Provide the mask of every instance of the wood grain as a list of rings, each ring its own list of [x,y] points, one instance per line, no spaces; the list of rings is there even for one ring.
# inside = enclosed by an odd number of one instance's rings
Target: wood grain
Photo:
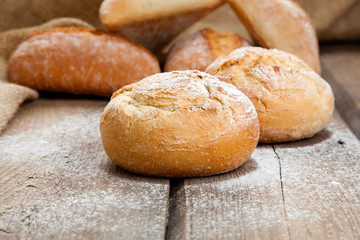
[[[360,143],[341,120],[337,114],[334,119],[327,128],[318,134],[313,138],[292,143],[278,144],[273,146],[281,164],[281,173],[283,185],[284,199],[291,239],[360,239],[360,186],[359,182],[360,166]]]
[[[360,162],[360,143],[337,116],[328,127],[313,138],[292,143],[268,145],[260,145],[255,151],[250,160],[238,169],[229,173],[206,178],[195,178],[182,181],[172,182],[173,187],[170,197],[170,205],[173,215],[170,211],[167,235],[169,239],[316,239],[358,239],[360,235],[360,188],[359,184]]]
[[[107,102],[103,100],[71,99],[60,100],[48,98],[39,100],[24,105],[0,137],[0,239],[144,239],[160,239],[164,237],[165,233],[169,186],[168,179],[146,178],[126,172],[115,165],[108,159],[102,148],[98,125],[102,110]]]
[[[323,73],[323,78],[328,81],[332,88],[335,96],[335,101],[336,107],[340,113],[342,118],[344,119],[356,136],[360,139],[360,83],[359,79],[360,65],[360,45],[352,44],[330,44],[321,46],[321,58]]]
[[[279,161],[271,145],[260,145],[255,151],[248,161],[235,171],[211,177],[186,179],[182,181],[172,182],[173,186],[170,197],[170,211],[167,235],[167,239],[289,239],[289,234],[286,223],[286,214],[283,201]]]

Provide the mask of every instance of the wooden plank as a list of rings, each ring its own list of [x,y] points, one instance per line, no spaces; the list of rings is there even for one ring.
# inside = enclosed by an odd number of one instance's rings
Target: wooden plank
[[[330,45],[322,45],[321,50],[321,57],[323,73],[323,78],[327,80],[332,87],[334,92],[336,106],[342,117],[346,122],[357,137],[360,139],[360,83],[359,79],[360,71],[360,45],[352,44],[332,44]]]
[[[126,172],[118,167],[109,160],[102,148],[98,126],[101,113],[107,101],[96,99],[67,99],[63,100],[53,99],[41,99],[34,102],[25,104],[10,123],[0,137],[0,239],[119,239],[162,239],[165,235],[167,209],[169,189],[169,181],[165,179],[149,178],[136,175]]]
[[[304,239],[308,238],[321,239],[358,239],[360,235],[360,177],[360,143],[341,121],[337,118],[332,120],[331,125],[311,139],[285,144],[263,145],[258,146],[251,158],[241,167],[234,171],[213,177],[187,179],[171,183],[176,186],[172,189],[170,196],[170,214],[167,235],[168,239]]]
[[[287,219],[290,231],[290,238],[295,239],[360,239],[360,143],[356,137],[350,132],[340,118],[337,116],[327,128],[313,138],[292,143],[280,144],[275,145],[275,151],[281,163],[281,171]]]
[[[228,173],[210,177],[185,179],[184,181],[172,182],[173,187],[170,196],[170,210],[167,234],[167,239],[289,239],[289,234],[286,222],[286,218],[281,187],[281,179],[278,159],[271,145],[260,145],[255,151],[249,160],[239,168],[233,171]]]

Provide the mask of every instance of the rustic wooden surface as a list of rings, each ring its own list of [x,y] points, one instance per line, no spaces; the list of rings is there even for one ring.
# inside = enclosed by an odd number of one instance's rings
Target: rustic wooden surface
[[[102,148],[98,127],[99,117],[108,99],[76,97],[58,94],[52,97],[48,94],[33,102],[25,103],[0,136],[0,239],[215,239],[360,239],[360,141],[350,130],[359,136],[359,123],[360,81],[360,52],[358,44],[342,45],[324,45],[321,50],[324,77],[332,85],[336,98],[337,112],[328,127],[312,138],[291,143],[259,145],[249,160],[241,167],[231,172],[211,177],[180,179],[147,178],[126,172],[113,164],[107,157]]]
[[[321,57],[323,72],[323,77],[329,82],[333,89],[336,100],[336,106],[342,117],[347,123],[356,136],[360,139],[360,42],[356,44],[331,44],[323,45],[321,49]]]
[[[165,234],[167,209],[169,189],[169,180],[143,177],[123,171],[108,159],[102,148],[98,126],[101,113],[107,101],[103,100],[49,99],[41,99],[33,102],[24,104],[14,120],[9,125],[0,138],[0,239],[133,239],[162,239]]]
[[[292,143],[267,145],[258,146],[250,160],[236,170],[229,173],[211,177],[186,179],[176,182],[176,190],[172,189],[170,197],[170,207],[175,206],[177,212],[182,213],[180,217],[176,215],[170,215],[167,236],[171,239],[307,239],[360,239],[360,186],[359,182],[360,166],[360,143],[339,118],[335,118],[328,127],[313,138]]]
[[[178,181],[172,189],[170,197],[170,207],[174,206],[176,211],[183,214],[181,216],[170,214],[167,235],[168,239],[268,239],[272,238],[279,239],[287,239],[289,236],[287,231],[286,218],[282,197],[279,161],[271,145],[265,145],[257,148],[249,160],[241,167],[231,172],[211,177],[186,179]]]

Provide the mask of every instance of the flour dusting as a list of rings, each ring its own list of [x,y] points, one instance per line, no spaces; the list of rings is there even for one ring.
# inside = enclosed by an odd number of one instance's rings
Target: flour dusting
[[[166,180],[142,177],[128,173],[115,166],[108,158],[102,148],[98,124],[103,107],[97,107],[96,111],[88,109],[77,109],[76,113],[63,116],[50,122],[46,122],[41,126],[26,131],[4,134],[0,138],[0,164],[10,170],[7,174],[0,171],[1,177],[0,184],[2,193],[0,197],[0,228],[12,233],[19,238],[31,238],[36,239],[57,236],[68,239],[83,236],[91,236],[95,239],[106,239],[114,236],[134,238],[145,237],[149,239],[158,239],[165,233],[164,223],[166,216],[167,207],[168,185]]]

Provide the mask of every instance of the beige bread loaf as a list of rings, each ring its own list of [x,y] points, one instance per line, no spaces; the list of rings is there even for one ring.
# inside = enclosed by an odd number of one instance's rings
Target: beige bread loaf
[[[99,13],[101,22],[109,31],[116,32],[125,37],[144,46],[153,52],[158,53],[173,39],[184,30],[195,22],[199,20],[218,7],[223,3],[223,0],[168,0],[164,1],[154,0],[104,0],[100,8]]]
[[[113,92],[125,85],[138,81],[147,76],[160,72],[160,68],[155,56],[141,46],[119,36],[107,34],[99,30],[74,27],[68,28],[61,28],[44,31],[32,35],[20,44],[10,57],[7,70],[8,81],[14,83],[20,84],[34,89],[41,90],[66,92],[78,94],[89,94],[111,96]]]
[[[209,28],[205,28],[181,39],[175,43],[169,52],[164,65],[164,71],[185,70],[196,70],[205,71],[208,65],[209,65],[220,56],[228,55],[231,51],[244,46],[251,46],[248,42],[233,32],[216,32]]]
[[[139,82],[124,87],[115,93],[101,116],[100,129],[103,146],[109,158],[123,168],[129,171],[146,175],[169,177],[184,177],[210,175],[228,171],[238,167],[247,160],[257,145],[259,134],[259,125],[255,108],[249,99],[232,85],[220,81],[214,77],[199,71],[179,71],[152,75]]]
[[[318,42],[315,30],[311,22],[310,18],[300,6],[294,2],[289,0],[227,0],[233,9],[255,39],[259,42],[261,46],[268,48],[276,48],[291,53],[305,61],[316,73],[320,74],[321,70],[319,58]]]
[[[334,98],[332,90],[328,83],[317,74],[304,62],[295,56],[276,49],[270,50],[257,47],[246,47],[235,50],[228,56],[219,58],[208,67],[206,72],[213,75],[226,82],[234,84],[237,88],[250,98],[257,110],[260,124],[260,142],[275,142],[292,141],[311,137],[325,127],[333,113],[334,105]]]

